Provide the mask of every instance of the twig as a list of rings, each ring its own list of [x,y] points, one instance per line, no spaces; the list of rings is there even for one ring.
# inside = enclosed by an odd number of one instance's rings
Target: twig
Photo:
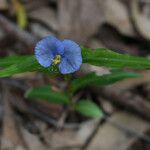
[[[36,10],[40,8],[48,5],[48,1],[41,1],[37,0],[35,1],[31,1],[31,2],[26,4],[27,13],[28,12]]]
[[[144,134],[137,131],[133,129],[131,129],[127,126],[121,123],[119,123],[110,119],[109,117],[105,116],[104,120],[109,123],[113,126],[117,128],[118,129],[119,129],[123,132],[136,138],[142,139],[143,140],[149,143],[150,143],[150,136]],[[96,126],[92,133],[88,138],[85,143],[82,147],[82,150],[86,150],[94,138],[96,134],[99,129],[100,125],[102,124],[102,120],[100,120]]]
[[[49,124],[52,125],[57,128],[58,126],[58,120],[54,119],[48,115],[44,113],[37,110],[35,109],[37,108],[32,108],[32,107],[27,105],[22,99],[15,97],[15,99],[12,98],[11,101],[12,104],[15,108],[23,113],[28,114],[30,114]],[[65,123],[63,124],[62,124],[61,128],[76,129],[82,126],[82,124],[74,123]],[[13,95],[12,97],[14,97]]]
[[[150,4],[150,1],[148,0],[140,0],[140,2]]]
[[[26,45],[32,47],[33,47],[33,46],[37,40],[35,37],[26,31],[19,28],[13,23],[6,18],[4,16],[0,14],[0,24],[1,28],[2,28],[8,33],[12,35],[14,35],[12,36]]]
[[[127,126],[123,124],[119,123],[108,118],[106,118],[107,123],[108,122],[115,127],[116,127],[122,131],[134,137],[139,138],[149,143],[150,143],[150,136],[146,135],[135,130],[131,129]]]
[[[23,80],[16,80],[9,78],[0,78],[0,83],[2,83],[10,87],[13,87],[18,88],[24,91],[28,89],[28,87]]]
[[[70,106],[71,107],[73,106],[69,105],[65,108],[64,109],[64,110],[61,116],[60,117],[60,118],[57,123],[57,129],[63,127],[65,121],[70,110]],[[73,104],[74,103],[77,101],[78,101],[82,94],[82,92],[79,92],[77,95],[71,98]]]
[[[82,145],[72,145],[70,146],[71,145],[67,146],[61,147],[54,149],[57,150],[71,150],[74,149],[72,150],[81,149]]]
[[[102,122],[102,120],[100,119],[94,129],[90,136],[88,137],[86,141],[83,145],[81,149],[84,150],[86,150],[87,149],[89,145],[92,141],[97,133],[98,130]]]
[[[36,110],[30,108],[27,110],[28,112],[29,113],[46,122],[51,125],[52,125],[57,128],[58,126],[58,121],[45,114],[42,113]],[[82,126],[82,123],[78,124],[79,123],[63,123],[61,127],[61,128],[76,129]]]
[[[13,110],[9,101],[10,100],[10,96],[8,87],[7,86],[3,84],[3,92],[4,96],[3,94],[4,106],[5,110],[3,122],[3,131],[2,135],[1,150],[10,149],[16,149],[21,148],[23,150],[27,150],[28,148],[26,144],[18,127],[18,125],[16,125],[16,122],[14,116]]]
[[[58,121],[57,120],[57,124],[56,128],[59,129],[63,127],[61,126],[63,126],[69,112],[69,108],[68,109],[67,107],[61,115]]]

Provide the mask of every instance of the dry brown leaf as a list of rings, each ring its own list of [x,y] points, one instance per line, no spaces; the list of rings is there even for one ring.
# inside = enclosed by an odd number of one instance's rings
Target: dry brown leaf
[[[60,28],[60,32],[61,30],[60,36],[64,38],[70,38],[84,43],[88,41],[89,37],[93,35],[98,31],[99,27],[103,21],[104,19],[104,5],[105,1],[101,0],[93,0],[95,1],[89,0],[75,0],[77,1],[71,0],[62,0],[57,4],[59,5],[58,9]]]
[[[107,23],[113,26],[122,34],[128,36],[135,37],[136,35],[135,31],[134,30],[133,26],[130,19],[128,10],[126,6],[118,0],[106,0],[105,14],[105,18]]]
[[[51,9],[47,7],[41,7],[41,8],[31,11],[30,10],[29,17],[31,18],[39,21],[42,22],[50,28],[55,31],[58,31],[58,24],[59,26],[57,18],[55,11],[54,11]]]
[[[127,127],[129,129],[135,131],[139,133],[143,133],[145,131],[149,128],[149,123],[145,121],[144,121],[136,116],[132,115],[128,113],[118,112],[111,117],[110,120],[117,123],[118,124],[123,125],[124,130],[113,125],[108,122],[106,123],[100,128],[95,137],[91,143],[88,148],[88,150],[113,150],[111,149],[118,150],[126,150],[137,138],[133,136],[127,136],[127,134],[124,129]]]

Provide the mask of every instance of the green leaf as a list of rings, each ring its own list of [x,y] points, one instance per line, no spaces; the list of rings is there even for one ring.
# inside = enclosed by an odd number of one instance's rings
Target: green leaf
[[[108,74],[100,76],[97,75],[93,72],[84,76],[73,80],[71,85],[72,89],[73,93],[74,92],[80,88],[91,85],[102,85],[100,86],[111,84],[123,79],[128,78],[142,77],[141,76],[141,75],[135,73],[120,71],[114,71],[116,72],[112,72],[111,74]]]
[[[119,54],[114,52],[107,49],[101,48],[93,50],[86,48],[82,48],[82,51],[83,63],[87,63],[99,66],[104,66],[117,68],[121,68],[126,67],[142,69],[146,68],[150,68],[150,60],[140,57],[131,56],[123,54]],[[26,72],[37,71],[46,73],[51,74],[58,74],[58,67],[56,71],[55,72],[52,66],[48,68],[43,68],[43,67],[39,65],[37,61],[33,55],[29,56],[13,56],[0,59],[0,68],[3,68],[5,69],[0,70],[0,77],[6,77],[11,76],[15,74]],[[16,57],[16,61],[15,58],[15,57]],[[6,68],[3,67],[8,67]]]
[[[8,57],[1,59],[0,58],[0,63],[3,62],[0,66],[4,66],[2,67],[9,65],[12,61],[13,65],[9,66],[8,67],[1,70],[0,71],[0,77],[7,77],[17,74],[27,72],[32,72],[36,71],[43,72],[49,74],[58,74],[58,70],[54,71],[53,68],[53,66],[49,67],[50,68],[45,68],[40,65],[39,64],[35,58],[35,57],[31,55],[32,56],[18,56],[10,57],[13,59],[9,59],[9,57]],[[4,61],[8,60],[8,63]],[[15,62],[15,57],[17,58]]]
[[[102,118],[104,115],[102,111],[94,102],[86,100],[81,100],[75,104],[75,110],[81,114],[86,116],[89,117]]]
[[[68,104],[69,103],[69,99],[66,95],[59,92],[52,91],[51,87],[49,86],[42,86],[40,87],[35,87],[31,89],[26,92],[25,97],[33,100],[45,100],[52,103],[64,104]]]
[[[126,67],[133,68],[141,69],[150,68],[150,60],[140,57],[132,56],[125,54],[120,54],[113,51],[111,51],[105,48],[90,49],[86,48],[82,48],[82,50],[83,62],[86,63],[92,64],[98,66],[102,66],[118,68],[122,68]]]
[[[4,68],[14,64],[19,64],[24,60],[32,56],[7,56],[9,57],[0,58],[0,68]]]
[[[19,61],[17,61],[12,65],[0,71],[0,77],[5,77],[12,76],[12,75],[24,72],[34,71],[34,70],[38,69],[39,66],[37,62],[33,56],[28,56],[30,57],[28,57],[23,58],[22,56],[22,61],[17,62]]]

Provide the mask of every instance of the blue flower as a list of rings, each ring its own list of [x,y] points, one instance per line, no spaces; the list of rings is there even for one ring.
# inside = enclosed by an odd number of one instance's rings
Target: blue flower
[[[56,66],[57,65],[59,69],[62,74],[67,74],[72,73],[78,70],[79,70],[80,67],[82,63],[81,49],[80,46],[73,41],[66,39],[62,41],[61,41],[56,38],[52,36],[47,36],[49,37],[46,37],[37,43],[35,49],[35,54],[36,58],[40,65],[41,65],[46,68],[47,67],[54,65]]]

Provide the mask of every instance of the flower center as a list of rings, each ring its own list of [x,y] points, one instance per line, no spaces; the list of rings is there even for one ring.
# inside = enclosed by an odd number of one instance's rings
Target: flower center
[[[61,56],[59,55],[55,55],[54,59],[52,59],[53,64],[56,65],[60,63],[61,61]]]

